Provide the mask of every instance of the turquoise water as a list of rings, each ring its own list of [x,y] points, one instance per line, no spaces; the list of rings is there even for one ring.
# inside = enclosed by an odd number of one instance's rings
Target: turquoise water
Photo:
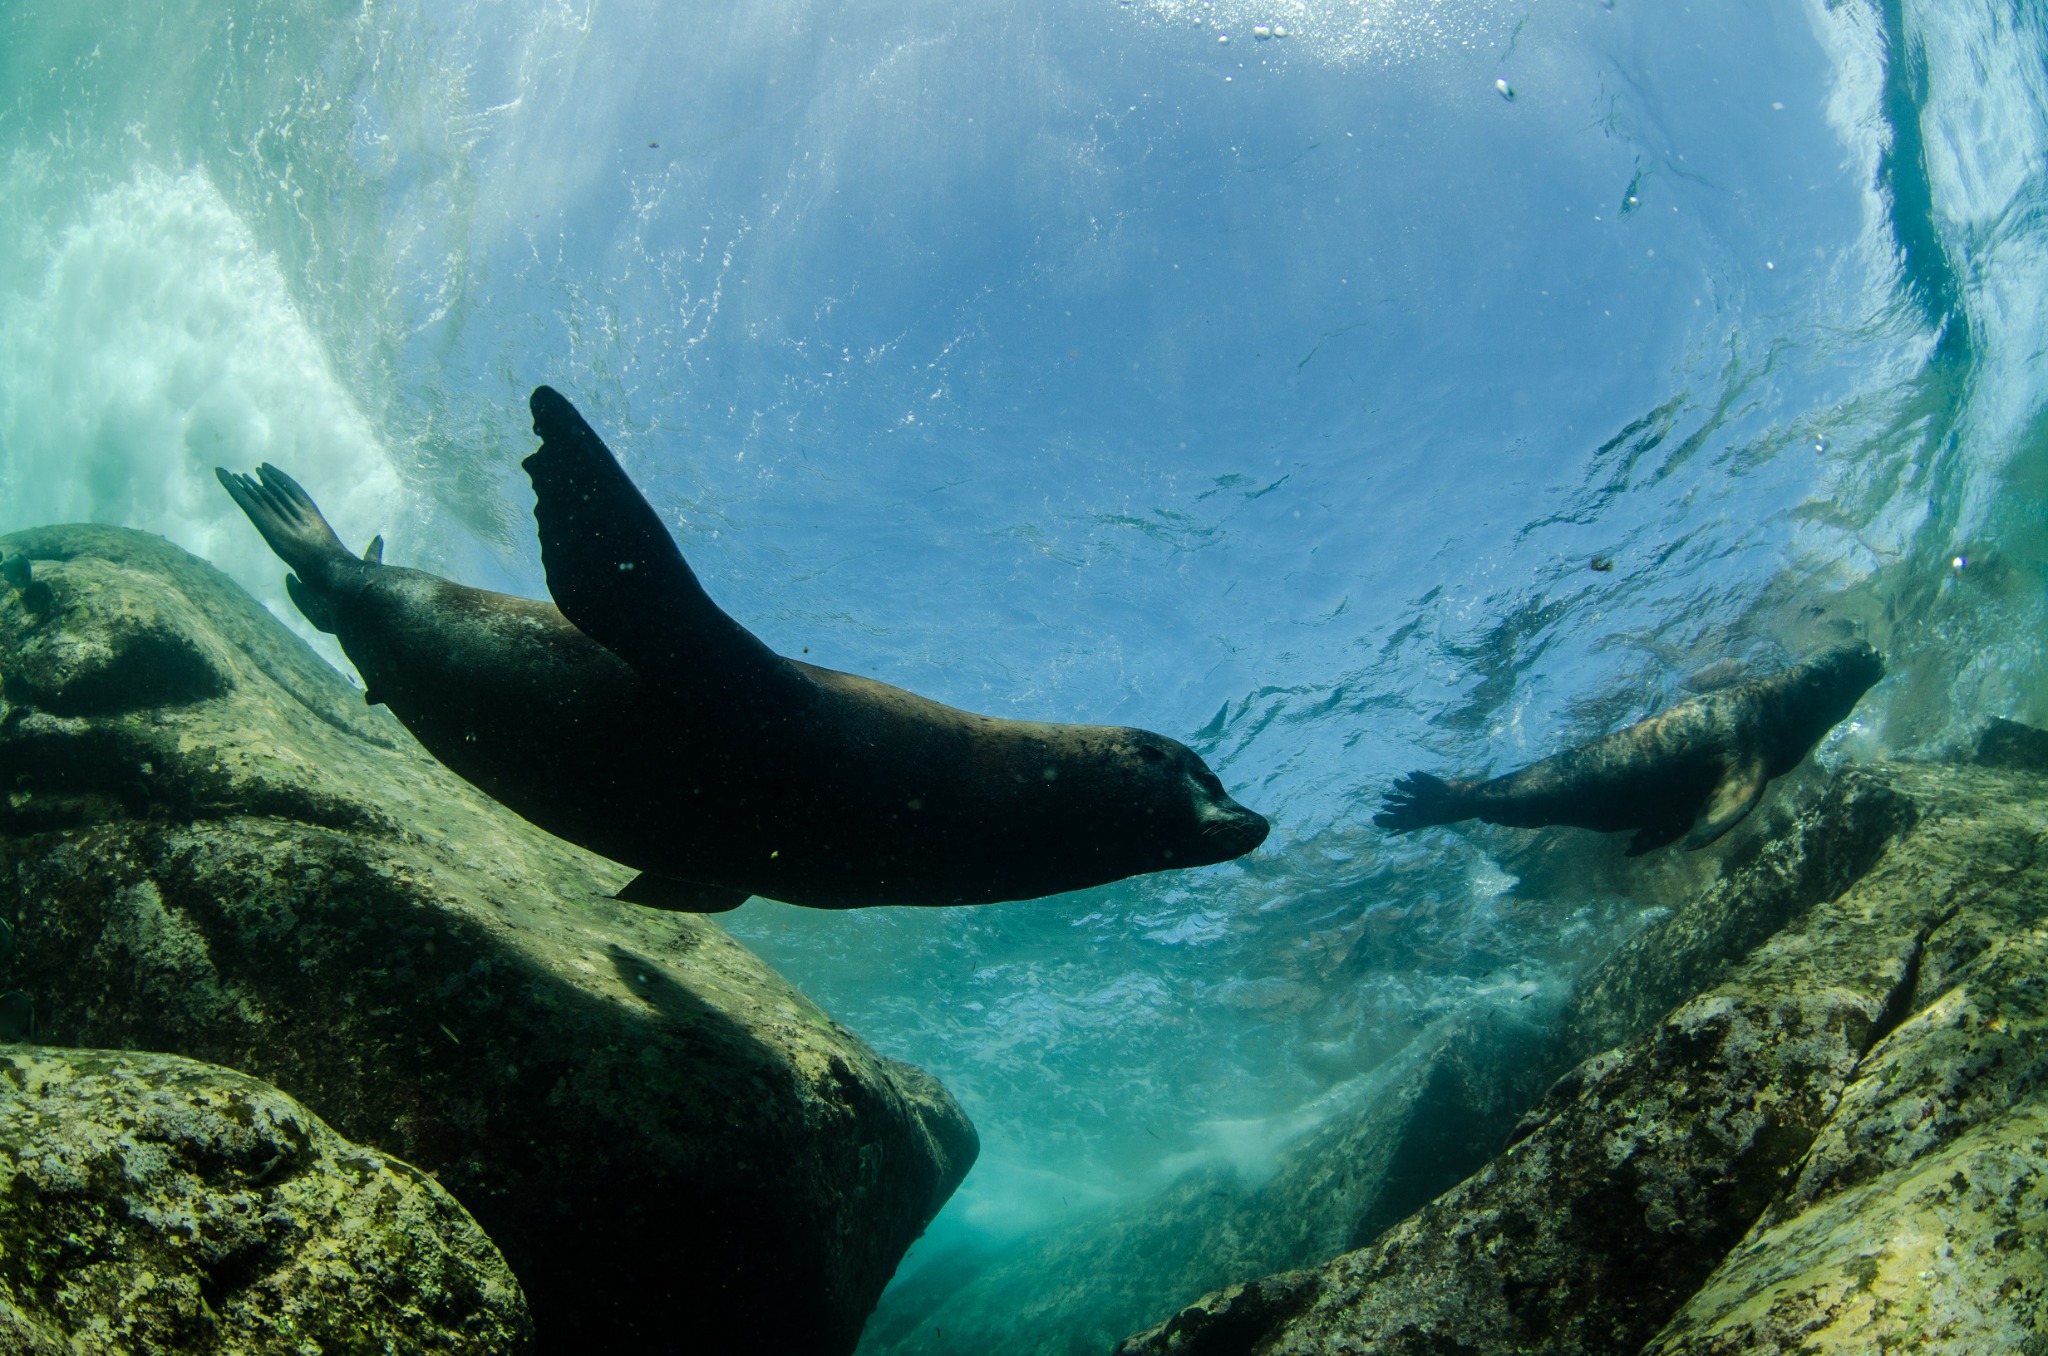
[[[1654,710],[1733,662],[1770,665],[1853,631],[1883,648],[1894,673],[1822,750],[1829,762],[1944,750],[1990,715],[2048,719],[2043,679],[2048,97],[2048,18],[2038,6],[1957,0],[1654,4],[1641,0],[1050,0],[1042,5],[569,3],[92,5],[9,0],[0,63],[0,530],[69,519],[143,526],[214,560],[295,625],[276,562],[213,481],[211,467],[274,461],[303,481],[351,544],[383,532],[389,560],[535,596],[544,592],[524,475],[526,390],[547,381],[580,403],[668,518],[713,596],[776,648],[996,715],[1139,724],[1188,740],[1276,832],[1241,863],[973,911],[818,914],[755,901],[726,923],[876,1048],[936,1071],[980,1126],[983,1159],[909,1263],[1008,1241],[1219,1160],[1249,1173],[1447,1014],[1539,1010],[1632,922],[1628,902],[1594,897],[1570,917],[1515,908],[1512,875],[1460,836],[1387,837],[1369,824],[1381,790],[1410,767],[1500,771]]]

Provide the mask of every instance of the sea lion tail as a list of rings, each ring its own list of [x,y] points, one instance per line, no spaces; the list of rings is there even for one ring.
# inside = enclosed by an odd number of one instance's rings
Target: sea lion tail
[[[1386,796],[1382,808],[1374,817],[1375,824],[1394,832],[1401,832],[1470,818],[1476,813],[1462,785],[1417,770],[1398,780]]]

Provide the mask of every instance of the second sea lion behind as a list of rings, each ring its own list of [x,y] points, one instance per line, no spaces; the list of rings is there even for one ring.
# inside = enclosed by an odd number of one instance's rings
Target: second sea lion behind
[[[1793,769],[1883,675],[1882,659],[1869,644],[1860,643],[1829,649],[1778,675],[1747,681],[1686,701],[1625,729],[1492,780],[1449,780],[1418,771],[1398,780],[1374,822],[1396,832],[1469,819],[1516,827],[1563,825],[1606,831],[1637,829],[1627,854],[1634,856],[1681,839],[1688,850],[1704,847],[1731,829],[1760,801],[1769,781]]]
[[[778,656],[706,596],[665,527],[588,424],[560,394],[541,386],[530,403],[542,447],[525,462],[535,487],[544,566],[557,606],[475,589],[346,551],[303,490],[276,467],[219,479],[293,573],[289,594],[313,624],[336,635],[368,686],[439,760],[541,828],[641,871],[620,897],[665,907],[717,912],[755,895],[828,910],[881,904],[954,905],[1039,897],[1149,872],[1225,861],[1256,848],[1269,831],[1265,819],[1234,801],[1199,757],[1177,741],[1142,729],[1002,720],[959,710],[880,682]]]

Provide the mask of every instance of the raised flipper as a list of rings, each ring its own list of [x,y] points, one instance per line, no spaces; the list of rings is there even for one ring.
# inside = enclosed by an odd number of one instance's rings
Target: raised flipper
[[[643,873],[634,877],[613,897],[622,901],[674,912],[719,913],[734,909],[751,897],[749,892]]]
[[[1761,800],[1769,781],[1764,763],[1758,758],[1731,766],[1711,792],[1683,843],[1685,850],[1697,850],[1715,841],[1747,816]]]
[[[327,571],[336,559],[353,560],[309,496],[293,479],[272,465],[259,465],[255,478],[216,468],[216,477],[282,561],[310,585],[325,587]]]
[[[676,695],[788,696],[775,690],[808,682],[791,666],[720,609],[703,590],[665,526],[594,431],[566,399],[546,385],[533,391],[530,404],[541,447],[523,462],[536,492],[535,512],[549,590],[557,606],[576,627],[618,656],[649,682]]]

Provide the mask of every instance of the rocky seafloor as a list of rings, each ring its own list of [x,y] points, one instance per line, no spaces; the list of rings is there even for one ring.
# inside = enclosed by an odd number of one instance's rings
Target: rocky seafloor
[[[13,933],[2,1012],[20,1042],[0,1057],[0,1343],[6,1350],[184,1352],[848,1351],[903,1253],[963,1177],[977,1150],[973,1127],[936,1079],[868,1050],[712,922],[611,900],[627,872],[542,834],[457,779],[224,575],[154,536],[76,525],[0,537],[0,551],[31,559],[33,586],[0,591],[0,914]]]
[[[1670,907],[1587,973],[1552,1021],[1453,1023],[1432,1034],[1376,1092],[1287,1145],[1270,1177],[1245,1182],[1223,1167],[1194,1173],[1154,1197],[1071,1223],[1002,1258],[894,1291],[872,1324],[862,1354],[984,1351],[1179,1356],[1675,1353],[2048,1353],[2048,734],[1999,721],[1970,760],[1808,771],[1719,852],[1626,868]],[[1587,852],[1597,840],[1565,830],[1518,865]]]

